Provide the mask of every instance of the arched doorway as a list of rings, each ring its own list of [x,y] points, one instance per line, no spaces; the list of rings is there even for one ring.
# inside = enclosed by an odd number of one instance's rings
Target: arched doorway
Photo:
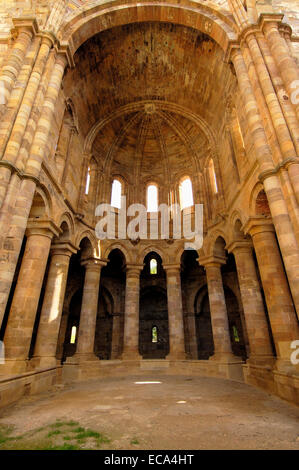
[[[102,268],[101,275],[96,326],[94,349],[94,353],[102,360],[116,359],[121,355],[123,342],[124,314],[125,292],[125,284],[126,280],[125,271],[126,260],[120,249],[116,248],[109,253],[107,266]]]
[[[144,259],[144,267],[140,277],[141,283],[139,321],[139,351],[144,359],[164,359],[169,352],[169,334],[167,296],[165,272],[162,265],[162,258],[155,252],[150,252]]]
[[[168,314],[167,305],[167,293],[162,289],[153,286],[146,289],[140,294],[140,312],[139,335],[139,351],[144,359],[164,359],[169,352]]]

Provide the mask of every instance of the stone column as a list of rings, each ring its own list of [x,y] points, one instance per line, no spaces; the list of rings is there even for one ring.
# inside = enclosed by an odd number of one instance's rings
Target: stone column
[[[275,235],[275,230],[273,225],[271,219],[260,218],[256,217],[248,220],[243,229],[245,233],[249,233],[252,237],[253,243],[257,258],[261,278],[267,304],[269,317],[277,356],[277,368],[290,366],[290,355],[292,351],[290,348],[290,342],[299,338],[299,330],[298,323],[284,269]]]
[[[240,359],[233,355],[232,351],[228,319],[227,310],[223,286],[221,270],[221,265],[226,263],[226,259],[217,255],[204,258],[199,258],[198,260],[200,264],[204,266],[206,272],[210,309],[214,346],[214,355],[209,359],[224,362],[233,362],[240,361]]]
[[[259,43],[254,33],[246,35],[246,38],[256,71],[261,88],[264,97],[270,113],[270,115],[277,138],[277,145],[279,145],[281,154],[284,160],[284,161],[293,162],[288,164],[287,169],[298,204],[299,200],[299,165],[297,159],[297,153],[290,131],[291,121],[287,121],[289,114],[286,109],[282,110],[281,104],[274,88],[273,81],[277,81],[277,77],[270,76],[269,65],[266,67],[265,59],[261,52]],[[298,120],[295,125],[298,129]]]
[[[35,101],[38,89],[50,50],[53,44],[53,37],[49,35],[44,35],[42,41],[36,61],[26,88],[19,110],[13,123],[13,127],[3,155],[3,160],[13,165],[16,161],[22,144],[24,135],[31,111]],[[0,177],[2,190],[0,194],[0,206],[1,206],[5,197],[5,192],[9,183],[11,172],[10,167],[0,167]]]
[[[278,67],[287,90],[290,97],[295,90],[291,85],[297,80],[299,80],[299,70],[297,65],[289,50],[288,46],[284,38],[280,33],[278,27],[278,22],[274,20],[273,15],[271,15],[270,21],[263,21],[264,25],[263,29],[264,33],[269,45],[272,54]],[[294,104],[298,120],[299,120],[299,104]],[[279,15],[278,21],[281,21],[283,15]]]
[[[170,350],[167,359],[172,360],[181,360],[186,359],[184,336],[183,311],[182,300],[180,270],[180,265],[163,265],[164,270],[166,271],[167,281],[167,290],[168,312],[169,336],[169,344]]]
[[[4,83],[4,100],[7,102],[14,84],[17,78],[23,63],[26,52],[31,42],[33,35],[37,33],[38,28],[36,19],[24,19],[21,18],[17,19],[13,19],[14,28],[18,35],[13,45],[7,61],[3,66],[0,75],[0,83]]]
[[[0,263],[0,322],[2,320],[6,305],[10,288],[12,281],[30,211],[43,160],[47,150],[47,146],[57,99],[59,93],[64,71],[67,63],[67,58],[66,53],[60,52],[56,58],[55,63],[48,86],[41,113],[34,136],[25,170],[26,176],[22,181],[20,188],[17,192],[14,205],[8,216],[0,221],[0,245],[3,249],[2,256],[6,261],[5,263]],[[14,249],[7,250],[6,245],[8,242]]]
[[[249,362],[257,364],[270,364],[274,362],[273,354],[266,316],[255,265],[252,252],[252,244],[246,240],[234,242],[228,247],[228,251],[233,253],[235,258],[239,283],[248,337],[250,348],[250,355]]]
[[[232,51],[232,58],[236,72],[239,86],[241,91],[247,120],[251,133],[257,161],[261,172],[258,178],[263,182],[276,232],[281,250],[290,287],[296,309],[299,311],[299,249],[295,234],[279,179],[276,173],[261,118],[249,78],[247,69],[241,52],[238,48]]]
[[[107,263],[95,258],[88,258],[90,259],[83,260],[81,264],[85,267],[85,276],[82,302],[78,335],[77,346],[75,355],[67,362],[72,362],[76,360],[80,362],[98,360],[98,359],[94,353],[94,344],[98,306],[98,302],[101,270]]]
[[[26,361],[28,357],[36,314],[45,272],[52,239],[53,235],[58,235],[58,230],[50,221],[42,221],[37,224],[30,223],[26,233],[27,237],[26,245],[16,286],[10,311],[4,338],[6,360],[4,366],[0,366],[4,374],[26,372]]]
[[[68,273],[70,258],[77,250],[69,243],[55,243],[51,249],[51,258],[46,287],[41,313],[34,353],[32,361],[34,365],[40,368],[51,367],[56,365],[56,354],[58,339],[60,325]]]
[[[143,359],[139,353],[139,306],[140,284],[140,273],[144,266],[136,265],[127,265],[126,274],[125,306],[124,331],[124,345],[122,359],[127,360],[138,360]]]

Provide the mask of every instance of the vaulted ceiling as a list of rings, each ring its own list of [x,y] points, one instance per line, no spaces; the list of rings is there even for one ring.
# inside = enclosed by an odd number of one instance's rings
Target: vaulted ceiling
[[[181,169],[196,171],[196,161],[208,153],[209,141],[204,131],[188,114],[199,117],[216,137],[223,122],[225,112],[226,98],[235,90],[235,79],[228,64],[223,62],[223,53],[219,46],[207,36],[192,29],[167,23],[139,23],[111,29],[94,36],[79,48],[75,56],[76,67],[68,71],[64,80],[64,90],[67,97],[71,99],[77,114],[80,130],[85,138],[96,125],[98,130],[93,133],[92,152],[104,169],[110,168],[111,172],[129,175],[132,184],[147,176],[151,172],[160,176],[165,181],[171,181]],[[180,107],[180,114],[171,108],[171,104]],[[136,103],[144,103],[137,110]]]

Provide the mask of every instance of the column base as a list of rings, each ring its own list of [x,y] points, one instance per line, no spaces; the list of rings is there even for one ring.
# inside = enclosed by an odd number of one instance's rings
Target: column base
[[[274,369],[279,372],[281,372],[288,375],[298,375],[299,377],[299,364],[292,364],[289,357],[288,359],[285,358],[277,358],[276,360]]]
[[[208,359],[210,360],[208,361],[214,361],[222,363],[239,363],[244,362],[241,357],[236,356],[232,353],[216,353]]]
[[[170,352],[165,358],[165,360],[170,361],[178,361],[187,360],[187,357],[185,352]]]
[[[271,369],[273,368],[275,363],[276,359],[274,356],[270,355],[252,355],[246,360],[246,364],[256,366],[260,366],[267,367]]]
[[[86,362],[99,362],[99,358],[93,353],[76,353],[72,356],[68,356],[65,362],[65,363],[70,364],[80,364]]]
[[[31,370],[36,369],[43,369],[55,367],[59,365],[60,365],[60,361],[55,358],[57,357],[49,356],[34,356],[29,362],[28,364]]]
[[[16,375],[24,373],[28,371],[28,361],[26,360],[9,359],[5,359],[5,363],[0,365],[0,376],[3,376]]]
[[[120,359],[124,361],[126,360],[133,361],[140,361],[143,359],[139,352],[135,351],[124,351],[121,356]]]

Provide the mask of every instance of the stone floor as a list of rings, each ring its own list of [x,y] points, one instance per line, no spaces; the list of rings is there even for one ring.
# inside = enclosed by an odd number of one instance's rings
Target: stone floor
[[[71,385],[33,397],[29,396],[0,412],[0,425],[9,424],[15,427],[16,434],[21,433],[52,423],[57,419],[71,419],[104,433],[111,438],[110,449],[299,449],[299,409],[279,399],[245,384],[213,378],[164,376],[151,374],[143,377],[107,378]],[[139,444],[132,445],[132,439]]]

